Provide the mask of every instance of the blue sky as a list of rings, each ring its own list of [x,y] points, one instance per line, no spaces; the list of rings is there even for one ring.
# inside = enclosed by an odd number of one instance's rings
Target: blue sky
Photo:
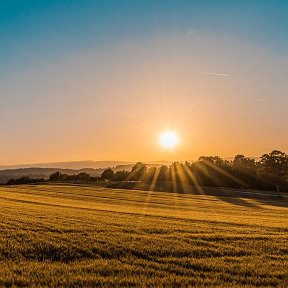
[[[288,27],[288,1],[282,0],[245,0],[237,1],[209,0],[205,1],[177,0],[137,0],[94,0],[62,1],[48,0],[0,0],[0,49],[1,71],[18,65],[44,57],[54,57],[80,50],[94,49],[99,46],[112,45],[116,42],[152,36],[159,36],[172,31],[199,31],[217,35],[231,35],[245,39],[282,53],[288,50],[288,39],[287,35]]]
[[[288,72],[288,0],[244,0],[240,1],[208,0],[204,1],[182,0],[94,0],[57,0],[0,0],[0,122],[1,138],[0,149],[7,152],[2,158],[3,164],[77,160],[180,160],[193,159],[206,153],[228,157],[238,153],[256,156],[274,149],[287,150],[288,138],[287,94]],[[161,151],[154,141],[161,130],[171,128],[178,131],[182,140],[177,151],[169,152]]]

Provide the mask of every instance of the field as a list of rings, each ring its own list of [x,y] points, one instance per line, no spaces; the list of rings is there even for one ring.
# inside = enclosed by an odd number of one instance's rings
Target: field
[[[113,189],[81,185],[62,185],[35,185],[0,187],[0,287],[162,287],[287,287],[287,246],[288,219],[287,198],[267,197],[263,195],[250,194],[217,190],[213,195],[201,194],[186,194]]]

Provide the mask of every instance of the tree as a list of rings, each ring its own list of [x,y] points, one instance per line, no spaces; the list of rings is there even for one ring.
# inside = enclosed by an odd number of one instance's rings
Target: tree
[[[77,181],[90,181],[91,179],[90,175],[88,173],[82,172],[78,174],[77,174],[75,178],[76,178]]]
[[[255,159],[246,157],[243,155],[236,155],[234,158],[233,163],[232,161],[233,168],[238,169],[255,169],[256,167],[256,163]]]
[[[45,179],[41,178],[31,178],[27,176],[25,176],[15,179],[9,179],[7,183],[5,184],[8,185],[16,185],[29,184],[45,182]]]
[[[114,177],[114,172],[113,170],[109,168],[109,169],[104,170],[101,176],[101,179],[104,180],[112,180]]]
[[[120,171],[117,171],[114,175],[114,176],[113,180],[118,181],[125,181],[127,178],[129,174],[129,172],[124,170]]]
[[[278,150],[273,150],[272,152],[268,154],[264,154],[261,158],[260,164],[261,162],[264,171],[270,173],[274,174],[280,177],[282,177],[288,180],[288,155]]]
[[[159,174],[157,178],[157,181],[170,181],[170,170],[167,166],[163,165],[159,168]]]
[[[199,168],[200,176],[201,180],[200,180],[203,185],[211,186],[224,187],[230,187],[239,188],[247,186],[245,183],[233,175],[233,170],[231,165],[231,161],[221,159],[219,156],[201,156],[198,161],[197,166]]]
[[[130,180],[136,181],[140,181],[143,177],[146,172],[147,172],[147,168],[145,164],[141,162],[137,162],[132,168],[132,169],[129,175]]]
[[[188,179],[186,173],[184,169],[184,165],[183,164],[178,162],[174,162],[170,167],[170,179],[174,182],[187,182]]]
[[[236,178],[245,183],[244,187],[251,188],[257,188],[259,185],[259,178],[257,175],[257,168],[259,167],[259,163],[254,159],[252,158],[246,157],[243,155],[236,155],[231,163],[232,167],[233,174]]]
[[[260,171],[260,173],[266,180],[272,184],[276,185],[276,190],[279,191],[281,186],[284,189],[288,187],[288,155],[278,150],[273,150],[271,153],[262,155],[260,162],[262,166],[262,171]]]
[[[226,162],[218,156],[200,156],[198,160],[198,162],[208,163],[218,166],[223,166]]]
[[[157,175],[157,168],[155,167],[151,167],[148,169],[147,170],[142,179],[143,179],[144,182],[152,183],[155,179],[155,178]]]
[[[61,181],[62,180],[62,176],[63,174],[59,172],[54,172],[56,173],[51,174],[49,178],[49,181]]]

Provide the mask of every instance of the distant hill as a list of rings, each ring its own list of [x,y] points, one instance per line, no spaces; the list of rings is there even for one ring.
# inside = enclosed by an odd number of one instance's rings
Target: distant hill
[[[52,173],[58,172],[69,175],[79,174],[79,173],[83,172],[87,173],[91,176],[100,176],[106,168],[112,168],[115,172],[123,170],[130,171],[135,163],[133,163],[122,161],[77,161],[75,162],[58,162],[54,163],[34,164],[23,165],[5,166],[0,166],[0,184],[4,184],[10,179],[14,178],[15,179],[22,177],[27,176],[31,178],[41,178],[48,179]],[[155,163],[148,163],[146,167],[157,167],[161,166],[160,162]]]
[[[124,165],[133,164],[133,163],[125,161],[72,161],[68,162],[63,162],[45,163],[29,164],[25,164],[6,166],[0,166],[0,170],[12,169],[31,168],[51,168],[70,169],[82,169],[89,168],[98,169],[102,168],[115,167],[118,165]]]

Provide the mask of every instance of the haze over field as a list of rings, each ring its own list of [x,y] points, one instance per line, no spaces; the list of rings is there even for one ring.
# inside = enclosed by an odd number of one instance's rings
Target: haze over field
[[[288,1],[271,1],[210,1],[135,1],[130,0],[110,1],[34,1],[2,0],[0,4],[0,140],[1,165],[82,160],[120,160],[131,161],[180,160],[195,159],[202,155],[217,155],[230,158],[238,152],[250,156],[259,156],[274,149],[287,151],[288,139],[287,87],[288,79]],[[179,138],[177,149],[163,149],[158,142],[159,134],[167,130],[176,131]]]

